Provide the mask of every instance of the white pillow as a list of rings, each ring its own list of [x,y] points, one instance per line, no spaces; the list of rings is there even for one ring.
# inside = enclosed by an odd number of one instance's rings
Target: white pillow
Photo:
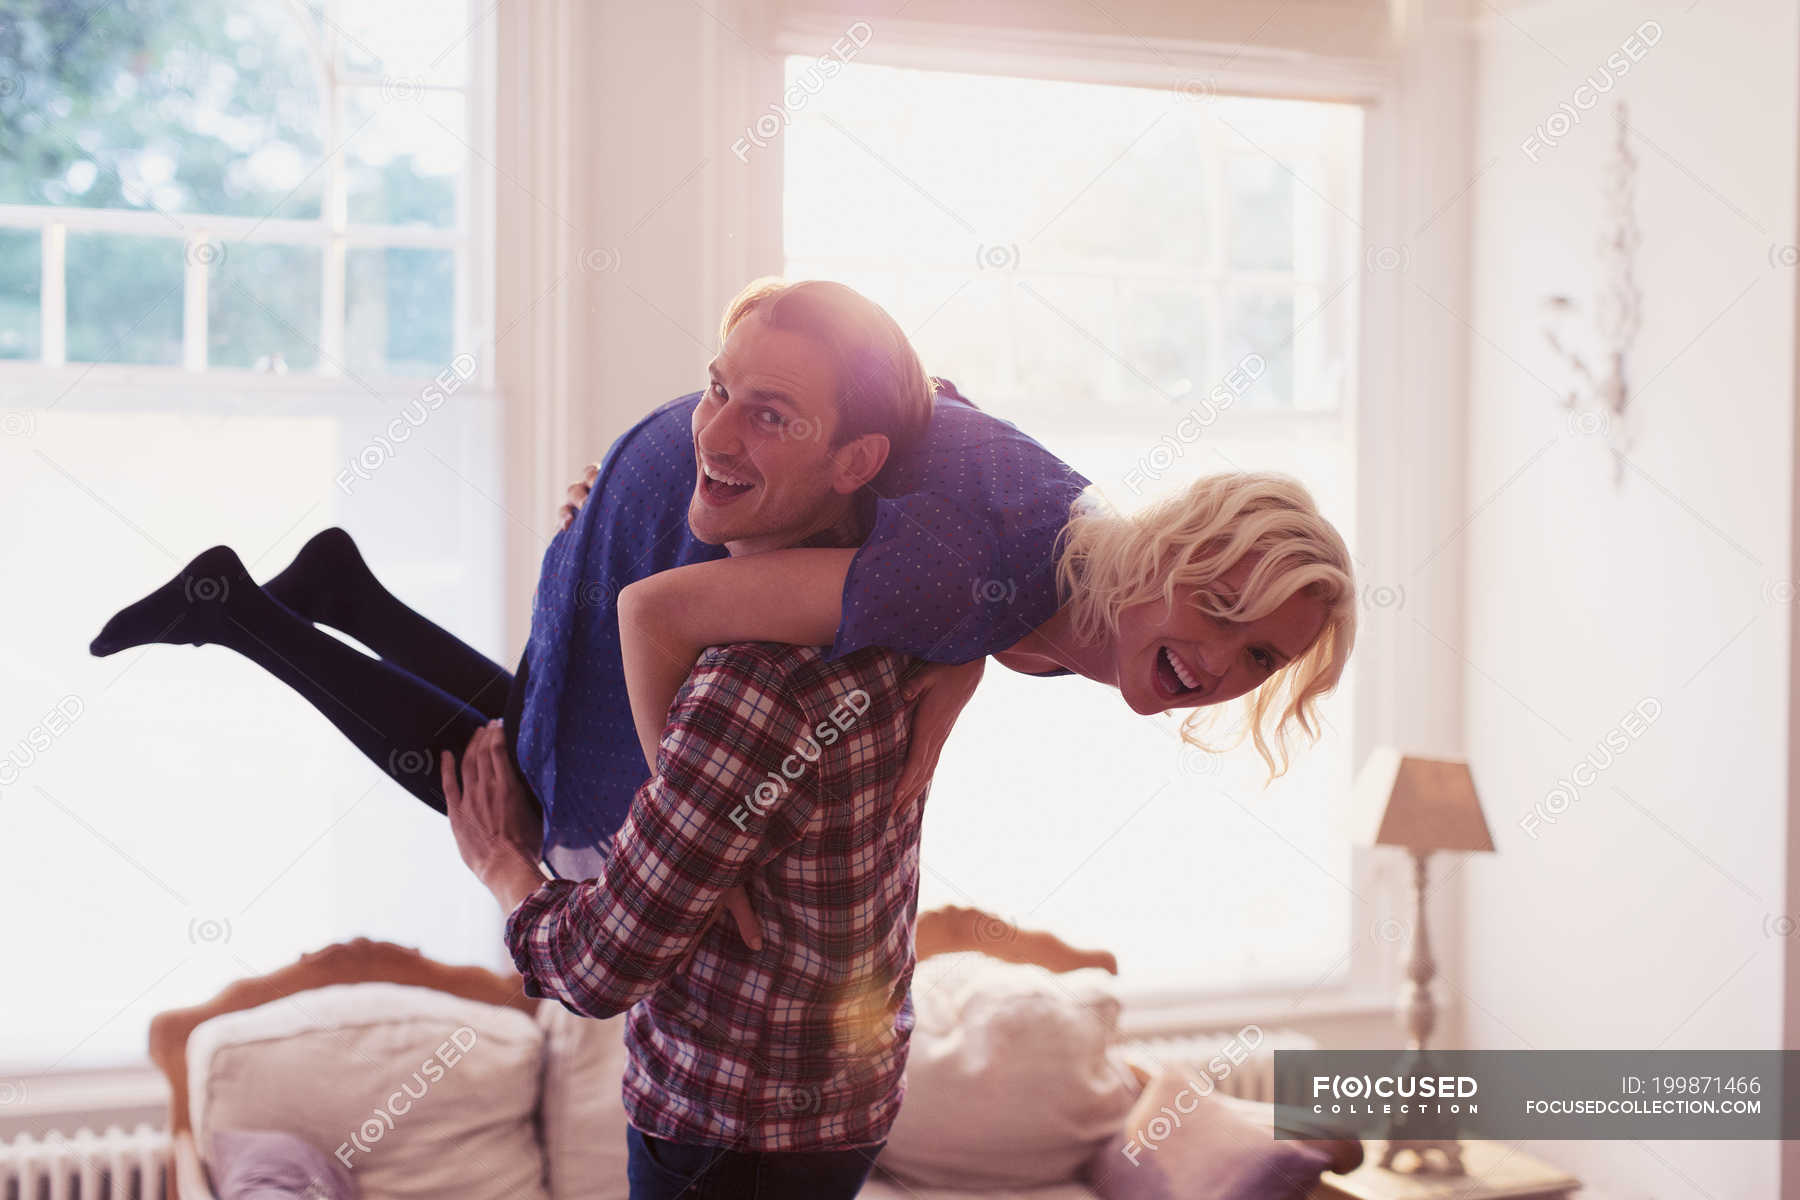
[[[624,1015],[602,1020],[579,1017],[554,1000],[544,999],[536,1016],[546,1038],[547,1052],[540,1120],[552,1200],[628,1200],[626,1119],[621,1091],[626,1056],[623,1041]]]
[[[878,1163],[899,1179],[919,1187],[1031,1187],[1072,1180],[1097,1147],[1119,1132],[1139,1090],[1135,1079],[1114,1051],[1120,1003],[1105,984],[1111,977],[1095,969],[1058,975],[1040,967],[1003,963],[974,953],[932,957],[919,965],[911,987],[916,1017],[908,1065],[906,1098]]]
[[[350,983],[303,992],[261,1006],[213,1018],[196,1028],[188,1042],[191,1118],[199,1145],[212,1129],[275,1130],[295,1134],[349,1167],[365,1200],[446,1196],[481,1200],[548,1200],[535,1122],[545,1035],[525,1012],[455,997],[437,990],[387,983]]]

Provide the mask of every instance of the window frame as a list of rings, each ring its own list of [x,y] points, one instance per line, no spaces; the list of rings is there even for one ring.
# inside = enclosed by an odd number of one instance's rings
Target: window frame
[[[350,0],[322,0],[317,38],[300,11],[292,12],[296,37],[306,44],[321,88],[324,187],[318,218],[302,219],[48,205],[0,204],[0,230],[38,232],[40,240],[39,357],[0,360],[0,381],[43,387],[64,395],[82,381],[173,392],[211,383],[238,392],[268,389],[307,391],[355,390],[378,396],[415,391],[433,376],[351,370],[344,364],[346,260],[349,249],[441,249],[454,253],[451,354],[467,353],[487,343],[494,325],[496,41],[492,11],[473,17],[467,35],[469,70],[467,83],[457,86],[401,82],[421,92],[462,92],[468,164],[457,185],[456,222],[445,228],[357,223],[347,221],[344,119],[347,88],[396,87],[394,79],[338,68],[343,33],[336,18]],[[180,365],[69,361],[66,338],[66,239],[70,232],[158,237],[183,241],[182,358]],[[306,246],[321,249],[321,315],[318,367],[284,372],[206,365],[209,279],[205,245],[212,242]],[[495,378],[491,354],[477,354],[470,392],[492,392]]]
[[[1172,78],[1215,76],[1219,89],[1236,94],[1352,102],[1364,106],[1363,217],[1367,246],[1400,246],[1407,240],[1396,201],[1404,166],[1401,132],[1424,118],[1406,108],[1396,65],[1374,60],[1128,36],[1068,35],[887,20],[857,59],[882,65],[1017,74],[1103,83],[1167,86]],[[1443,453],[1426,421],[1402,419],[1401,276],[1391,273],[1364,275],[1358,349],[1355,439],[1359,571],[1373,563],[1396,574],[1434,547],[1419,512],[1425,500],[1401,468]],[[1126,1008],[1126,1027],[1140,1031],[1218,1026],[1228,1021],[1355,1017],[1359,1032],[1391,1025],[1401,948],[1369,937],[1375,915],[1408,916],[1405,861],[1378,853],[1354,855],[1352,947],[1343,984],[1290,992],[1135,1000]],[[849,18],[788,12],[743,22],[754,46],[713,22],[698,19],[694,36],[704,146],[722,158],[746,113],[760,111],[781,89],[780,55],[816,55],[840,36]],[[690,310],[705,329],[744,279],[781,263],[779,139],[751,159],[744,175],[711,172],[697,181],[704,220],[691,231],[701,253]],[[493,386],[495,125],[498,117],[494,13],[489,11],[471,36],[469,202],[469,321],[461,348],[489,347],[463,397]],[[0,381],[28,394],[73,389],[84,380],[164,391],[357,391],[353,382],[310,372],[276,375],[226,367],[193,372],[177,367],[0,360]],[[1401,652],[1397,632],[1365,617],[1357,648],[1361,682],[1354,696],[1359,759],[1372,730],[1407,732],[1420,727],[1416,687],[1428,677],[1415,654]],[[146,1066],[114,1071],[74,1070],[28,1080],[29,1102],[9,1109],[0,1130],[53,1126],[58,1112],[89,1116],[100,1103],[154,1120],[161,1086]],[[503,464],[510,483],[531,479],[536,452],[509,453]],[[1459,617],[1436,595],[1423,595],[1422,612],[1453,628]],[[364,381],[399,394],[423,381],[367,376]],[[600,395],[592,411],[610,413]]]
[[[499,27],[495,9],[470,6],[469,77],[464,88],[469,163],[459,190],[459,225],[446,230],[344,224],[343,244],[420,245],[433,236],[459,239],[452,351],[474,354],[476,372],[457,392],[456,401],[499,411],[495,358],[496,184]],[[204,397],[206,405],[259,392],[291,396],[412,399],[436,377],[372,372],[329,374],[322,370],[294,370],[281,374],[241,368],[70,362],[50,363],[40,358],[0,360],[0,386],[10,394],[0,407],[79,406],[82,388],[111,397],[130,389],[158,405],[179,407],[187,398]],[[13,1098],[0,1113],[0,1140],[83,1125],[155,1123],[166,1117],[167,1087],[160,1073],[148,1060],[130,1066],[61,1068],[41,1072],[0,1075],[0,1088],[13,1089]],[[0,229],[45,229],[49,224],[102,232],[170,234],[167,219],[154,211],[89,209],[62,206],[0,205]],[[252,218],[182,217],[214,234],[257,222]],[[272,237],[250,239],[298,242],[281,221],[271,218]],[[319,236],[330,234],[322,209],[320,221],[291,222]],[[332,18],[350,0],[323,0],[325,18]],[[503,451],[495,463],[502,476],[518,468]],[[496,919],[495,966],[504,966]],[[366,234],[380,235],[380,242],[357,241]]]
[[[1400,108],[1403,96],[1397,63],[1363,57],[1308,54],[1162,38],[968,27],[929,22],[886,21],[854,60],[859,64],[1167,89],[1187,83],[1234,96],[1354,103],[1363,109],[1361,174],[1362,262],[1378,247],[1405,244],[1394,177],[1401,163]],[[1130,1034],[1180,1033],[1240,1021],[1346,1020],[1361,1033],[1393,1018],[1394,996],[1403,982],[1402,946],[1371,932],[1411,915],[1403,863],[1352,848],[1350,940],[1339,966],[1301,991],[1125,989],[1122,1027]],[[1355,474],[1357,569],[1366,581],[1372,564],[1414,562],[1429,547],[1421,524],[1406,517],[1395,467],[1436,452],[1420,422],[1399,420],[1401,301],[1397,272],[1362,271],[1359,327],[1353,334],[1355,393],[1340,410],[1255,413],[1256,427],[1282,422],[1311,427],[1342,420]],[[1373,732],[1407,730],[1401,671],[1422,674],[1402,653],[1395,631],[1371,620],[1365,607],[1358,631],[1357,668],[1352,677],[1352,763],[1362,763],[1376,742]],[[757,67],[750,82],[757,95],[781,95],[787,55],[815,56],[843,36],[843,21],[823,14],[787,13],[770,32],[771,59]],[[774,186],[774,202],[755,209],[772,215],[773,229],[754,223],[742,233],[770,262],[784,262],[780,168],[781,140],[765,151],[764,187]]]

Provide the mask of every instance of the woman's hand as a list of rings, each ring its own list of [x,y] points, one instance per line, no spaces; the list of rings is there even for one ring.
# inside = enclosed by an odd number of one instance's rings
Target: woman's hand
[[[963,664],[934,664],[923,668],[903,685],[902,693],[913,709],[907,756],[896,790],[895,807],[904,809],[924,792],[936,770],[942,749],[959,715],[975,692],[984,672],[985,658]]]
[[[462,755],[460,781],[456,762],[447,751],[441,757],[442,781],[451,828],[463,861],[493,894],[502,907],[510,912],[545,880],[536,865],[542,848],[542,817],[538,806],[529,794],[507,756],[502,723],[495,720],[475,733]]]
[[[586,469],[582,479],[570,485],[566,492],[567,501],[559,511],[559,532],[568,529],[588,497],[597,479],[599,464],[590,464]]]

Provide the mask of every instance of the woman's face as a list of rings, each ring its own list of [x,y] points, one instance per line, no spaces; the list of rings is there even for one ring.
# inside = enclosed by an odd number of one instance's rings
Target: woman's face
[[[1115,648],[1120,693],[1133,710],[1145,715],[1224,702],[1251,691],[1313,644],[1324,628],[1328,608],[1322,598],[1302,591],[1294,594],[1273,611],[1253,621],[1237,622],[1215,618],[1180,600],[1172,607],[1160,599],[1128,607],[1121,612]],[[1255,564],[1246,557],[1225,574],[1217,586],[1225,599],[1234,599]]]

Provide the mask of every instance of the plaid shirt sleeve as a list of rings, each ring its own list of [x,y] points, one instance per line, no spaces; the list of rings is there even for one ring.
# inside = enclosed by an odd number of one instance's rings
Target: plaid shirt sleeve
[[[706,930],[723,894],[800,837],[816,803],[814,772],[782,773],[806,735],[806,720],[774,658],[754,644],[708,649],[678,694],[659,747],[656,773],[637,791],[612,853],[596,878],[582,882],[550,880],[522,902],[507,921],[505,939],[530,996],[552,996],[580,1015],[604,1018],[627,1010],[677,970]]]

